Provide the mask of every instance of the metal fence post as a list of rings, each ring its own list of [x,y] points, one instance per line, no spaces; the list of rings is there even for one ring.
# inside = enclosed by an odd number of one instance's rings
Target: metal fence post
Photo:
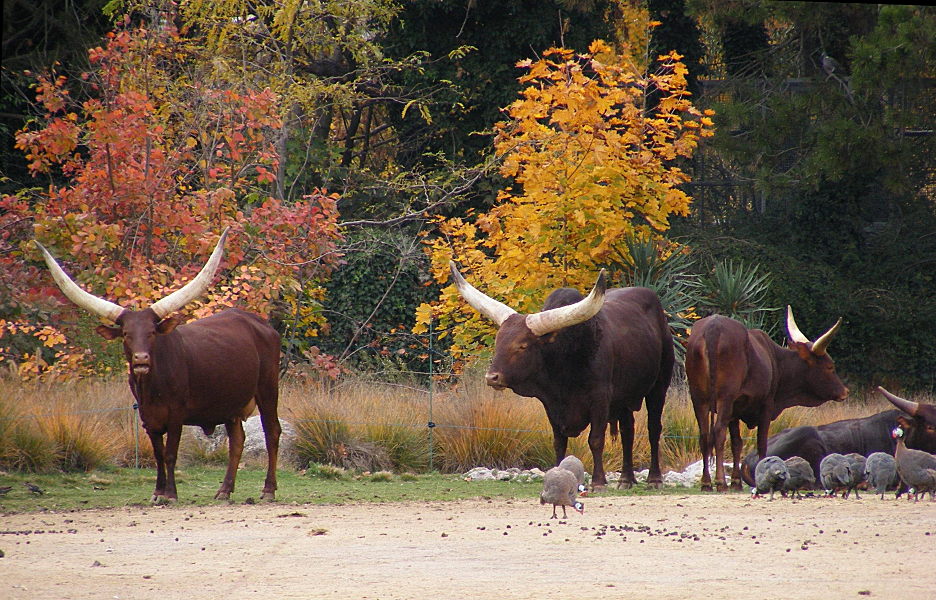
[[[135,453],[135,468],[140,469],[140,460],[139,437],[139,422],[138,405],[135,401],[132,407],[134,417],[133,421],[134,425]]]
[[[428,464],[429,472],[434,470],[433,430],[435,426],[433,419],[433,401],[434,389],[433,366],[433,338],[432,319],[430,316],[429,327],[429,350],[428,354],[429,358],[429,366],[428,370],[429,376],[429,394],[428,417],[428,446],[429,460]]]

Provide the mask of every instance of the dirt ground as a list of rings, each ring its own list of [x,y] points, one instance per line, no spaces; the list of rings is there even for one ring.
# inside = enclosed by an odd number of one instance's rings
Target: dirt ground
[[[936,502],[911,503],[865,495],[860,501],[823,498],[759,500],[738,494],[641,497],[587,497],[584,516],[569,510],[569,519],[549,520],[551,509],[533,500],[448,502],[337,506],[264,504],[203,507],[161,507],[1,516],[0,523],[0,597],[10,599],[71,599],[296,598],[438,599],[651,598],[655,600],[698,598],[890,598],[930,600],[936,598]]]

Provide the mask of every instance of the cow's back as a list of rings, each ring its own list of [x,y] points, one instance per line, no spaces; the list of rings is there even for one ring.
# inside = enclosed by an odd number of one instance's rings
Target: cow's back
[[[200,414],[217,412],[218,401],[233,407],[246,406],[255,395],[259,385],[277,385],[279,363],[280,335],[265,321],[257,315],[232,308],[178,327],[173,334],[177,335],[171,352],[175,359],[177,372],[165,375],[171,377],[187,390],[187,402],[191,418],[198,420]]]
[[[641,399],[656,385],[668,385],[674,362],[674,355],[672,335],[658,296],[653,290],[641,287],[611,289],[607,292],[603,312],[604,323],[603,329],[614,365],[615,398],[628,402],[630,411],[639,409]]]

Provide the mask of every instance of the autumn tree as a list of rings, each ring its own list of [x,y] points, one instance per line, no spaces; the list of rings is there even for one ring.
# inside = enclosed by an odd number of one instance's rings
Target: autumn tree
[[[316,307],[323,294],[322,280],[339,261],[334,251],[338,237],[336,197],[316,190],[288,204],[268,194],[278,168],[273,137],[279,125],[278,97],[269,89],[245,90],[209,86],[192,71],[192,53],[198,53],[169,26],[162,30],[120,29],[109,35],[106,44],[88,52],[93,68],[84,76],[94,93],[82,101],[71,97],[64,77],[46,74],[37,75],[36,94],[42,117],[18,133],[17,146],[26,154],[30,170],[44,185],[0,200],[2,299],[0,357],[15,361],[22,375],[78,374],[97,367],[82,332],[91,328],[57,292],[31,241],[34,235],[56,255],[79,283],[91,292],[128,307],[141,308],[183,284],[200,268],[224,227],[231,227],[220,278],[206,297],[188,307],[189,316],[203,316],[234,304],[278,319],[289,336],[312,337],[322,322]]]
[[[686,70],[675,53],[659,58],[657,71],[649,73],[640,70],[626,52],[616,53],[607,44],[596,40],[585,55],[565,49],[549,49],[540,60],[519,63],[528,72],[519,79],[525,86],[518,99],[505,110],[509,118],[496,126],[495,151],[502,159],[501,173],[514,183],[500,191],[495,207],[474,217],[439,219],[439,236],[429,242],[433,274],[440,283],[448,279],[448,261],[455,260],[488,294],[523,312],[537,311],[549,290],[563,286],[587,287],[593,284],[598,266],[609,261],[628,237],[657,236],[668,230],[670,216],[687,214],[690,198],[678,186],[689,179],[678,163],[691,156],[701,138],[711,135],[711,113],[704,115],[692,105],[686,87]],[[422,304],[417,311],[417,331],[425,330],[430,319],[438,319],[441,328],[454,327],[453,351],[457,357],[492,339],[492,327],[461,301],[454,286],[447,286],[436,304]],[[652,91],[658,101],[648,110],[646,98]]]

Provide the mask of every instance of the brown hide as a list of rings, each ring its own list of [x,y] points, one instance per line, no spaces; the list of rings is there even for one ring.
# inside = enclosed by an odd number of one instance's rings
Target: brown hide
[[[757,430],[758,456],[765,457],[770,422],[789,406],[816,406],[830,400],[844,400],[849,392],[835,373],[833,362],[824,349],[837,326],[824,337],[821,354],[813,351],[813,343],[789,339],[789,348],[783,348],[772,342],[763,331],[746,329],[740,322],[716,314],[700,320],[693,326],[687,345],[685,366],[694,410],[700,431],[700,444],[703,460],[702,489],[711,490],[709,459],[714,445],[716,461],[716,485],[719,490],[725,489],[723,453],[726,431],[730,432],[733,463],[731,487],[741,489],[740,461],[743,442],[740,436],[740,421]]]
[[[278,333],[258,316],[238,309],[231,309],[181,326],[167,325],[171,318],[160,321],[150,309],[135,312],[126,311],[118,318],[116,328],[100,327],[98,331],[110,339],[122,336],[129,369],[129,385],[138,403],[142,422],[151,440],[157,464],[157,480],[153,500],[177,498],[174,471],[183,424],[198,426],[209,432],[217,425],[226,425],[230,443],[228,470],[215,498],[230,498],[244,441],[242,422],[258,407],[268,450],[268,471],[261,497],[272,499],[275,495],[278,441],[281,430],[277,414],[280,337]]]
[[[569,437],[574,437],[589,429],[588,442],[593,458],[592,486],[606,486],[603,453],[607,427],[610,422],[613,434],[620,428],[623,462],[619,487],[629,487],[635,483],[632,456],[634,429],[633,412],[640,410],[645,398],[648,409],[648,433],[651,450],[648,485],[662,484],[659,462],[659,439],[662,429],[662,411],[674,363],[672,337],[658,298],[654,292],[645,288],[608,289],[602,308],[589,320],[543,335],[537,335],[528,327],[526,315],[513,314],[504,321],[497,333],[494,357],[486,376],[487,384],[498,389],[509,388],[519,395],[539,398],[544,406],[553,431],[557,465],[564,457]],[[583,296],[576,290],[565,288],[552,292],[544,307],[544,312],[581,301]]]
[[[225,499],[230,498],[244,443],[243,421],[258,407],[263,427],[268,455],[268,468],[261,498],[275,498],[278,445],[281,429],[277,414],[280,337],[278,333],[259,316],[236,309],[229,309],[215,315],[183,325],[168,315],[204,293],[219,266],[227,233],[225,229],[203,269],[185,286],[141,311],[131,311],[89,293],[77,286],[42,245],[37,242],[55,281],[65,295],[83,309],[115,323],[97,328],[98,333],[108,339],[122,338],[128,364],[130,388],[137,401],[143,425],[151,441],[157,466],[157,476],[153,502],[176,500],[177,494],[174,473],[183,425],[196,425],[209,432],[221,423],[225,425],[229,438],[229,457],[226,475],[215,497]]]

